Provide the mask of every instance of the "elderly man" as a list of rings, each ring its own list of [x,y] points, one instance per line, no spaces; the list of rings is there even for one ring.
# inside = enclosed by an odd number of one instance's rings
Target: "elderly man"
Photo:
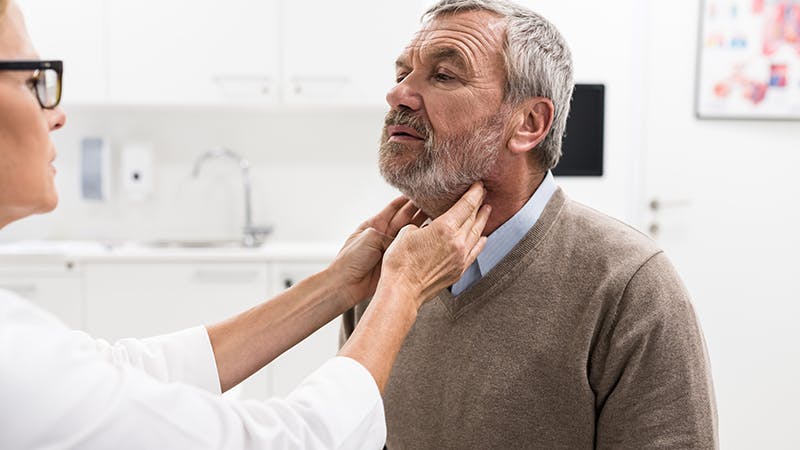
[[[558,163],[573,84],[572,56],[557,28],[536,13],[505,1],[444,0],[428,10],[422,28],[397,61],[397,85],[386,95],[390,105],[379,154],[382,175],[433,218],[444,212],[475,179],[484,181],[492,214],[484,231],[489,237],[484,250],[460,280],[419,311],[419,317],[397,359],[385,393],[389,448],[466,449],[716,448],[717,444],[716,414],[708,360],[703,337],[686,290],[664,253],[647,237],[628,226],[569,199],[555,183],[549,170]],[[344,315],[343,336],[349,335],[367,307],[367,301]]]

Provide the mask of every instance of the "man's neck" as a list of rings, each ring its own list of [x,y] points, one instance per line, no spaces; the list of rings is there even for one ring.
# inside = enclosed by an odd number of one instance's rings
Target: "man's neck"
[[[484,181],[487,192],[484,203],[491,205],[492,211],[485,228],[483,234],[489,235],[516,214],[529,200],[544,180],[547,172],[526,173],[522,176],[505,178],[501,184],[488,180]]]

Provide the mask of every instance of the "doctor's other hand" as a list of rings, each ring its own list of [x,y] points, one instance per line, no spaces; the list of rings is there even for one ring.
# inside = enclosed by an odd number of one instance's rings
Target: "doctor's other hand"
[[[423,213],[409,200],[402,195],[394,200],[375,216],[362,223],[354,233],[350,235],[343,247],[332,263],[329,270],[337,274],[334,279],[339,280],[342,291],[345,295],[345,299],[348,303],[348,307],[352,307],[370,297],[374,292],[380,276],[382,256],[401,228],[410,224],[420,226],[428,217]]]
[[[487,238],[481,235],[491,212],[491,206],[482,204],[485,193],[482,183],[475,183],[470,188],[452,208],[423,228],[419,228],[417,224],[410,224],[402,228],[397,236],[385,252],[382,264],[382,272],[377,288],[378,292],[384,288],[394,292],[401,288],[406,295],[400,297],[415,300],[416,310],[442,290],[457,281],[468,267],[473,263],[484,247]],[[389,295],[384,298],[398,298],[393,295]]]

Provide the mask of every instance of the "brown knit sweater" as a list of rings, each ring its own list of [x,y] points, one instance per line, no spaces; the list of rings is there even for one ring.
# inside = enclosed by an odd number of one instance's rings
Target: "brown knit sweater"
[[[622,223],[566,198],[559,188],[530,232],[493,270],[456,298],[446,290],[423,306],[395,364],[384,396],[388,431],[387,447],[393,449],[704,449],[717,447],[716,411],[705,343],[687,292],[669,261],[650,239]],[[366,307],[366,302],[343,315],[342,339],[348,337]]]

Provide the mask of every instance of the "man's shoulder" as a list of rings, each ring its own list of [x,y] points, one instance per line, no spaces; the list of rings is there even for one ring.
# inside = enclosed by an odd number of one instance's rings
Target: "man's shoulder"
[[[586,270],[583,275],[588,279],[611,281],[615,291],[621,296],[624,291],[632,298],[642,297],[651,299],[640,306],[652,309],[668,311],[673,308],[675,303],[686,303],[689,297],[677,272],[659,245],[650,237],[630,225],[576,201],[566,200],[559,221],[559,234],[553,237],[565,241],[563,251],[570,253],[572,267],[578,260]]]
[[[558,231],[557,239],[565,241],[569,244],[580,248],[585,252],[601,257],[611,258],[618,261],[628,261],[641,264],[662,251],[659,245],[649,236],[630,225],[622,221],[574,200],[566,199],[561,215],[557,223]]]

